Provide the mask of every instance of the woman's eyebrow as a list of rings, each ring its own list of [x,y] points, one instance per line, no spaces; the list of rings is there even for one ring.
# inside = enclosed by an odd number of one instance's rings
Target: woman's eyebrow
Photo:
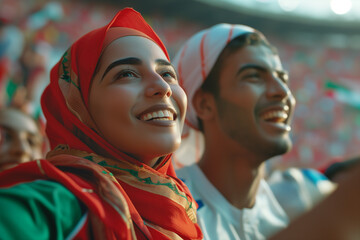
[[[107,67],[101,79],[102,80],[109,71],[113,68],[119,65],[141,65],[142,63],[141,59],[133,57],[129,57],[129,58],[120,59],[113,62]]]
[[[173,68],[175,71],[175,68],[170,62],[163,59],[159,59],[155,60],[155,61],[158,66],[169,66]]]

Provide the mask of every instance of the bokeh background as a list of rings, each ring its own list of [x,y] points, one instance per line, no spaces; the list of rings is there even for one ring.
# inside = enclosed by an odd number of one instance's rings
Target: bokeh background
[[[290,85],[297,100],[292,136],[295,147],[287,154],[271,161],[271,167],[282,168],[290,166],[322,168],[332,162],[360,155],[360,1],[356,0],[200,0],[141,0],[123,1],[119,0],[85,1],[74,0],[68,1],[32,0],[0,0],[0,89],[1,105],[16,105],[44,122],[39,102],[41,93],[49,80],[49,71],[69,45],[83,34],[93,29],[105,25],[122,7],[132,7],[142,13],[167,46],[171,57],[175,54],[187,38],[197,31],[214,24],[223,22],[249,25],[262,31],[278,49],[285,68],[290,72]]]

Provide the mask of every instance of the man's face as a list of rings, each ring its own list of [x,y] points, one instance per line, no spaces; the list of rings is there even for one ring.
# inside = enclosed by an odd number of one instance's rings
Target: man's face
[[[35,122],[28,116],[21,112],[17,110],[11,109],[7,109],[0,112],[0,172],[15,166],[21,163],[27,162],[42,157],[42,147],[43,139]]]
[[[238,50],[227,57],[223,63],[219,81],[220,91],[217,103],[220,125],[222,129],[229,137],[254,154],[259,154],[263,157],[269,158],[287,152],[292,146],[291,140],[289,135],[291,130],[290,125],[295,104],[295,100],[288,86],[288,76],[284,71],[280,61],[279,57],[268,48],[262,45],[255,46],[247,46]]]

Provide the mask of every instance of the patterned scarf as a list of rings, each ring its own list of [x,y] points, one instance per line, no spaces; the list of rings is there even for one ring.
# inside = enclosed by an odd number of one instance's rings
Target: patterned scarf
[[[156,34],[144,20],[139,13],[130,8],[126,8],[119,12],[109,24],[85,35],[73,44],[51,71],[51,80],[42,97],[42,106],[47,122],[46,130],[52,150],[47,157],[52,164],[71,173],[75,178],[79,177],[78,172],[88,172],[92,174],[81,174],[94,188],[95,193],[110,202],[114,212],[121,213],[123,224],[117,223],[117,226],[127,226],[135,231],[137,238],[154,239],[202,239],[202,234],[196,222],[195,203],[185,185],[177,179],[171,161],[171,154],[165,156],[155,169],[150,167],[123,153],[102,138],[101,134],[88,111],[88,99],[92,76],[103,49],[115,39],[125,36],[142,36],[152,40],[161,48],[168,58],[167,50]],[[113,224],[108,225],[110,220],[100,214],[95,214],[99,223],[110,229]],[[93,213],[99,213],[98,206],[86,205]],[[133,235],[125,237],[132,240]],[[114,229],[116,233],[122,229]]]

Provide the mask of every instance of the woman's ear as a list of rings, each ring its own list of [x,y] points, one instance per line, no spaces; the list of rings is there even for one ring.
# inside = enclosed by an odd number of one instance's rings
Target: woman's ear
[[[193,97],[193,101],[192,102],[198,117],[202,120],[204,121],[212,119],[216,114],[216,105],[214,97],[211,93],[201,90],[203,89],[198,89],[195,93]]]

